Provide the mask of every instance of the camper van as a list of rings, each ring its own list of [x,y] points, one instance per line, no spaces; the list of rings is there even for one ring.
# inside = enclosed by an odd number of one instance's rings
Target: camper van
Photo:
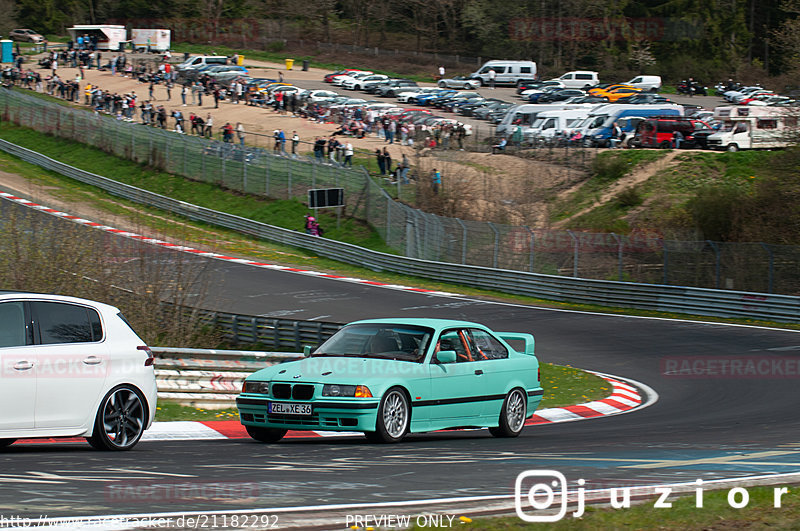
[[[76,25],[67,29],[71,39],[74,43],[78,37],[83,37],[96,38],[98,50],[103,50],[120,51],[127,41],[127,31],[124,25]]]
[[[495,83],[499,85],[507,84],[518,85],[522,82],[527,81],[533,81],[536,79],[537,69],[536,63],[532,61],[515,61],[493,60],[487,62],[477,71],[469,75],[470,79],[476,79],[483,85],[488,85],[490,77],[489,71],[493,69],[495,72]]]
[[[535,138],[549,140],[572,129],[585,119],[592,110],[588,108],[580,109],[569,109],[539,112],[536,120],[529,129],[523,129],[524,138]]]
[[[170,49],[170,41],[171,34],[170,30],[164,29],[132,29],[131,33],[134,49],[150,52],[164,52]]]
[[[737,151],[741,149],[760,149],[783,148],[798,143],[798,116],[796,108],[781,107],[741,106],[725,106],[714,109],[714,119],[723,122],[719,132],[708,136],[707,143],[709,148],[718,150]]]
[[[602,147],[609,146],[614,122],[624,118],[633,116],[646,118],[652,116],[683,116],[684,110],[682,106],[675,104],[607,104],[596,107],[578,127],[586,144]],[[633,134],[633,128],[629,131],[623,130],[624,134],[629,135]],[[633,121],[628,122],[632,127]]]
[[[541,112],[572,109],[583,109],[590,110],[598,105],[590,104],[522,104],[510,108],[503,119],[497,127],[496,132],[497,137],[507,136],[512,134],[518,125],[522,127],[523,131],[530,129]]]

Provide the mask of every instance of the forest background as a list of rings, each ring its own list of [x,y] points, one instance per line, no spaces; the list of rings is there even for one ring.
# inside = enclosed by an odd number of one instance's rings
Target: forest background
[[[299,0],[37,0],[0,0],[0,35],[15,27],[28,27],[46,35],[66,35],[66,28],[74,24],[124,24],[132,28],[167,28],[173,30],[173,42],[189,42],[276,51],[296,49],[311,52],[331,43],[474,58],[531,59],[537,61],[544,76],[554,76],[571,69],[599,70],[602,79],[617,80],[636,74],[659,74],[669,83],[694,76],[708,84],[731,78],[747,83],[770,80],[776,90],[790,90],[800,85],[800,0]]]

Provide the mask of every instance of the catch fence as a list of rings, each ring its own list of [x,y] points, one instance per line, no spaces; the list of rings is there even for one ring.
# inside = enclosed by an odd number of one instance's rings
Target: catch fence
[[[194,180],[219,184],[226,188],[264,197],[305,200],[309,188],[344,187],[347,214],[367,221],[399,255],[423,260],[580,278],[792,295],[800,294],[800,246],[665,240],[659,233],[635,233],[628,235],[552,230],[443,217],[416,209],[394,199],[382,183],[371,178],[364,168],[349,169],[304,158],[294,159],[261,149],[183,135],[170,131],[116,120],[110,117],[42,100],[16,89],[1,89],[0,96],[2,119],[44,132],[95,146],[109,153]],[[426,185],[421,178],[416,187]]]

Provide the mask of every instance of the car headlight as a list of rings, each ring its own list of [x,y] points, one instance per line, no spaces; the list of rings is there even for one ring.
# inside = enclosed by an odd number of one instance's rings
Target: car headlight
[[[242,390],[243,393],[248,393],[269,395],[269,382],[255,381],[245,381]]]
[[[322,391],[322,396],[337,397],[350,397],[367,398],[373,396],[368,388],[363,385],[350,385],[324,384]]]

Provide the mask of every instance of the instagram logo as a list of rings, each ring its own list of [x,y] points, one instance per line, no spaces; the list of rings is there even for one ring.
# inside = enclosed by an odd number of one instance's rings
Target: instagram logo
[[[515,484],[515,509],[519,518],[527,522],[555,522],[560,520],[566,515],[568,503],[567,481],[562,473],[552,470],[530,470],[521,473],[517,476]],[[579,516],[583,514],[583,505],[579,496],[579,507],[574,516]],[[549,514],[536,514],[546,510]],[[554,515],[551,510],[558,508]],[[582,479],[578,484],[583,484]]]

